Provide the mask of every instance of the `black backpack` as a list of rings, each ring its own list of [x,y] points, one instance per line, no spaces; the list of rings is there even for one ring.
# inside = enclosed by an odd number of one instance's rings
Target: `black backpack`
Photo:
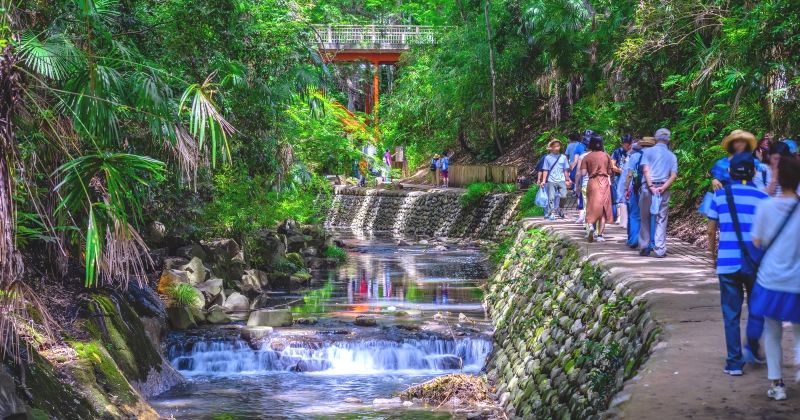
[[[431,162],[430,166],[430,170],[432,171],[436,171],[438,166],[438,159],[436,159],[434,158]]]
[[[639,152],[640,155],[636,165],[634,166],[635,172],[633,179],[633,188],[635,192],[640,192],[642,184],[643,176],[643,166],[641,163],[644,154],[644,150]]]

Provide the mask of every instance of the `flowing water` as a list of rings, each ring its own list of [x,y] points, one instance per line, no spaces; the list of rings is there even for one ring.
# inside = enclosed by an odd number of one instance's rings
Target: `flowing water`
[[[315,319],[316,324],[279,329],[265,339],[253,342],[240,339],[236,329],[219,327],[173,334],[168,340],[167,359],[188,379],[187,383],[153,400],[152,405],[163,415],[178,418],[335,418],[379,419],[402,418],[450,418],[449,413],[375,403],[374,399],[386,399],[409,386],[448,373],[481,371],[491,348],[488,323],[481,305],[482,293],[478,286],[485,281],[486,273],[477,250],[433,251],[431,246],[398,247],[389,242],[348,237],[346,241],[352,247],[348,262],[338,269],[315,274],[321,279],[315,287],[301,294],[276,295],[276,300],[290,304],[296,318]],[[378,327],[355,327],[352,320],[366,314],[378,322]]]

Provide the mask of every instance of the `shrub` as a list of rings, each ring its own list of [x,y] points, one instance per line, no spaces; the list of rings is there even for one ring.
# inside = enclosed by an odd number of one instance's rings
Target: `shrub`
[[[323,252],[323,255],[327,258],[334,258],[341,263],[345,262],[348,258],[347,251],[335,245],[331,245],[326,247]]]
[[[286,259],[298,269],[304,268],[305,266],[304,260],[300,254],[295,252],[296,253],[287,253],[286,255]]]
[[[179,307],[186,307],[194,305],[200,298],[200,294],[191,284],[181,283],[170,289],[169,296],[173,305]]]
[[[478,182],[474,183],[471,183],[466,186],[466,192],[458,199],[462,207],[468,207],[475,204],[486,195],[492,193],[507,193],[516,191],[516,185],[508,183],[502,184],[483,182]]]
[[[291,274],[301,269],[297,265],[285,258],[281,258],[275,262],[273,269],[277,272],[287,274]]]

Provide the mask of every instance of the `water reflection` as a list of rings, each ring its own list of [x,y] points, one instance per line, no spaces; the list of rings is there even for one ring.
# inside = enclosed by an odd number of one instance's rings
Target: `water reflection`
[[[431,251],[425,247],[400,247],[379,243],[357,247],[349,253],[349,261],[338,269],[327,273],[327,280],[321,288],[310,290],[303,297],[304,305],[293,308],[296,313],[318,315],[335,312],[341,315],[383,312],[397,310],[417,310],[425,312],[436,312],[441,311],[462,312],[475,316],[483,317],[482,300],[482,290],[477,286],[486,279],[486,271],[476,250]]]

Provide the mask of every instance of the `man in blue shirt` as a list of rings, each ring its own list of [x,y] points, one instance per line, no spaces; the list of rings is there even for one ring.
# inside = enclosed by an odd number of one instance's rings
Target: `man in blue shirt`
[[[642,223],[640,227],[639,243],[641,256],[649,256],[651,251],[648,246],[653,239],[655,256],[661,258],[666,257],[666,234],[668,219],[670,192],[670,187],[677,177],[678,170],[676,155],[669,150],[668,144],[671,138],[671,132],[665,128],[658,129],[654,136],[657,144],[653,147],[644,152],[641,164],[645,183],[641,190],[639,206],[642,221],[650,220],[651,214],[655,215],[655,228],[652,232],[648,223]],[[656,211],[651,211],[651,207],[657,207]],[[652,205],[655,199],[657,205]]]
[[[548,207],[546,208],[545,217],[549,220],[554,220],[558,217],[563,218],[563,214],[560,208],[560,199],[566,197],[567,188],[570,186],[571,182],[569,178],[569,165],[567,156],[560,153],[561,147],[561,142],[555,138],[549,143],[548,148],[550,152],[544,159],[542,176],[541,187],[546,189],[548,196]]]
[[[721,303],[726,340],[727,354],[724,372],[733,376],[742,375],[745,362],[758,362],[759,340],[763,330],[763,318],[750,315],[748,319],[746,335],[747,343],[743,354],[741,343],[740,321],[745,292],[749,301],[755,279],[742,271],[742,248],[752,249],[751,236],[750,232],[757,205],[769,196],[751,184],[756,171],[751,153],[741,153],[733,156],[730,163],[730,173],[732,180],[730,186],[717,191],[707,214],[711,230],[719,229],[719,250],[717,254],[717,273],[719,278]],[[740,232],[736,231],[732,209],[735,213]],[[713,241],[709,246],[713,256],[714,246]],[[730,199],[733,203],[733,210],[728,203]]]
[[[445,188],[449,187],[449,160],[450,152],[446,149],[439,160],[438,164],[440,172],[441,177]]]
[[[624,202],[624,191],[618,191],[617,185],[629,153],[632,147],[633,141],[633,136],[629,134],[625,134],[622,138],[621,142],[621,146],[613,151],[611,157],[615,166],[612,168],[614,173],[611,183],[612,195],[612,210],[615,222],[619,223],[618,206],[619,204]]]

